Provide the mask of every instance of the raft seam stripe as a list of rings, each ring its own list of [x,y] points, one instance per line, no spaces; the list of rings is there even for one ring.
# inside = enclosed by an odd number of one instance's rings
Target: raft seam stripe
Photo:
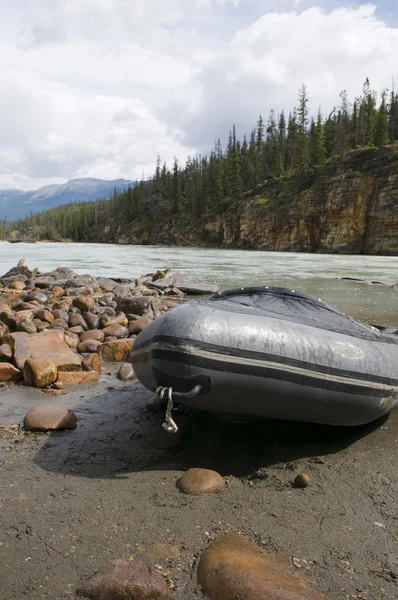
[[[208,359],[216,360],[220,362],[239,364],[249,366],[257,366],[299,375],[307,376],[324,381],[333,381],[333,382],[359,386],[365,388],[369,388],[393,392],[398,392],[398,386],[394,386],[386,384],[336,375],[323,373],[317,371],[269,361],[226,355],[188,347],[180,348],[155,343],[150,346],[134,352],[137,355],[151,352],[153,350],[159,350],[202,357]]]

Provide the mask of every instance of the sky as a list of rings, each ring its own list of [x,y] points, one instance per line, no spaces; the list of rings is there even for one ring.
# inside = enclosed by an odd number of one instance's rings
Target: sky
[[[183,163],[189,155],[208,153],[218,136],[224,143],[234,122],[239,138],[252,130],[260,113],[267,119],[270,109],[290,111],[296,102],[298,90],[303,83],[307,84],[313,114],[321,106],[325,114],[338,104],[340,91],[346,89],[351,100],[360,95],[363,82],[368,76],[374,90],[391,89],[393,80],[398,91],[398,1],[381,0],[372,4],[350,0],[170,0],[0,0],[0,189],[18,188],[26,190],[81,177],[140,179],[152,175],[158,155],[170,165],[174,157]]]

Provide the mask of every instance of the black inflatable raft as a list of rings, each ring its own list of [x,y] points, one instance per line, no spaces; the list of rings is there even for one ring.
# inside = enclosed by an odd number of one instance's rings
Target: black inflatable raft
[[[145,328],[137,338],[131,355],[135,373],[142,384],[153,392],[161,386],[173,389],[173,400],[201,409],[238,418],[243,415],[294,420],[346,426],[367,423],[391,411],[398,403],[398,335],[384,331],[346,316],[336,309],[313,297],[283,288],[256,287],[219,293],[209,299],[188,303],[168,312]]]

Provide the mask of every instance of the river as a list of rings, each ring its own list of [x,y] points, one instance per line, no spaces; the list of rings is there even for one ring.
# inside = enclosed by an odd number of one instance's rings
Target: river
[[[169,267],[178,270],[196,280],[216,283],[223,289],[246,286],[271,285],[287,287],[312,294],[336,306],[348,314],[378,324],[389,324],[398,325],[398,286],[394,288],[340,280],[342,276],[359,278],[369,282],[376,281],[392,283],[398,280],[398,257],[288,253],[198,248],[182,248],[150,246],[130,246],[91,244],[64,244],[60,243],[12,244],[0,241],[0,274],[4,274],[22,258],[30,268],[37,267],[42,272],[61,266],[69,267],[80,274],[88,273],[98,276],[134,278],[161,268]]]

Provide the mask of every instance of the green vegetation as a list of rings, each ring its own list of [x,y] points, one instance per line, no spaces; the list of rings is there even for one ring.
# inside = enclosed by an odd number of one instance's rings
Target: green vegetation
[[[0,240],[4,240],[8,239],[8,235],[11,228],[10,223],[6,221],[5,217],[4,219],[0,221]]]
[[[225,150],[218,139],[209,156],[190,156],[183,167],[175,158],[171,169],[158,158],[155,173],[149,180],[137,182],[122,193],[114,192],[111,198],[90,203],[65,205],[27,218],[14,224],[21,233],[38,235],[43,239],[70,239],[76,241],[110,241],[116,238],[116,231],[118,227],[139,233],[144,242],[156,219],[168,227],[178,220],[196,226],[206,219],[228,211],[235,212],[250,193],[257,196],[257,204],[267,203],[261,192],[261,185],[267,180],[274,178],[281,182],[291,175],[310,177],[316,172],[319,181],[327,180],[327,167],[335,163],[344,171],[345,158],[350,151],[363,147],[378,147],[398,141],[398,94],[382,92],[378,102],[377,95],[366,78],[360,97],[350,104],[346,91],[341,91],[339,104],[325,117],[320,108],[315,119],[310,117],[308,92],[304,83],[299,91],[297,107],[286,117],[283,111],[277,114],[272,109],[266,124],[261,115],[251,134],[239,140],[233,125]]]

